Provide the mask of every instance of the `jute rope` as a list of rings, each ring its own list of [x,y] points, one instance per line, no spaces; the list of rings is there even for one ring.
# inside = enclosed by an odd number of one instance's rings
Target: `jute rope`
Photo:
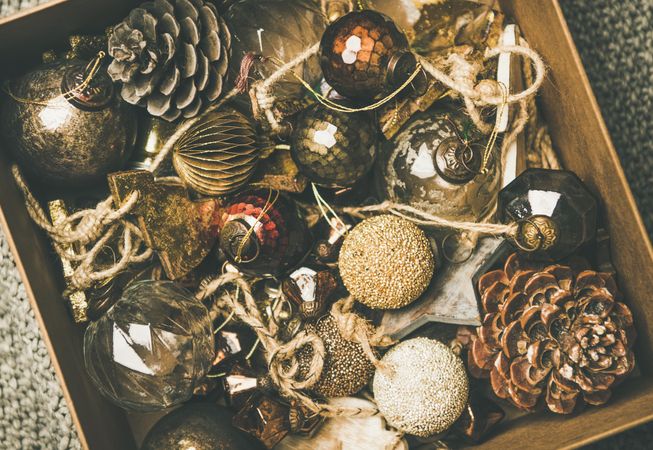
[[[536,52],[523,45],[500,45],[487,50],[484,59],[488,60],[504,53],[512,53],[520,55],[530,60],[534,71],[533,81],[529,87],[520,92],[504,95],[497,81],[487,79],[476,82],[483,65],[469,61],[459,54],[451,54],[442,70],[426,58],[418,56],[418,64],[435,79],[447,87],[455,95],[462,97],[467,110],[474,123],[483,133],[492,132],[492,126],[483,121],[478,107],[485,106],[497,106],[516,103],[534,96],[544,80],[546,72],[545,64]],[[258,117],[265,117],[273,132],[281,130],[281,124],[273,112],[273,107],[276,101],[273,91],[273,86],[286,75],[291,74],[306,86],[306,82],[292,71],[319,51],[319,43],[316,43],[290,61],[283,64],[268,78],[255,82],[250,90],[254,113]],[[351,112],[368,109],[370,107],[337,109],[343,112]],[[381,105],[398,93],[396,91],[374,104]],[[309,89],[320,101],[322,96]]]
[[[318,403],[303,391],[311,387],[319,380],[324,366],[325,350],[323,340],[313,332],[301,331],[287,342],[282,342],[279,336],[279,330],[275,320],[265,320],[262,315],[251,292],[250,283],[241,274],[227,272],[204,284],[196,294],[196,298],[203,300],[220,293],[216,301],[225,306],[239,319],[255,331],[265,352],[270,379],[284,397],[298,401],[313,413],[329,417],[343,416],[358,417],[373,415],[378,413],[377,408],[345,408],[323,403]],[[374,354],[373,347],[384,347],[392,344],[391,340],[378,331],[371,333],[366,332],[372,328],[364,319],[352,312],[353,298],[341,299],[333,305],[331,312],[344,338],[361,344],[365,353],[375,365],[381,365]],[[305,348],[311,348],[311,358],[307,372],[299,378],[299,362],[297,358],[298,351]],[[234,295],[228,288],[237,288],[238,296]]]
[[[406,219],[414,223],[425,226],[448,228],[452,228],[460,231],[464,231],[494,235],[501,235],[509,237],[515,237],[519,225],[514,223],[510,224],[481,223],[477,222],[457,221],[448,220],[413,207],[409,205],[387,201],[378,204],[356,207],[342,207],[341,211],[357,218],[363,218],[370,213],[390,213]]]
[[[95,208],[77,211],[55,226],[32,193],[17,165],[12,165],[12,173],[17,185],[23,194],[29,215],[39,227],[46,231],[52,240],[55,251],[62,257],[72,262],[77,263],[69,280],[69,290],[85,290],[98,283],[111,279],[131,265],[143,262],[150,258],[153,252],[151,248],[147,248],[139,227],[126,217],[132,211],[138,200],[138,192],[132,192],[123,203],[114,208],[114,202],[111,196],[99,202]],[[173,148],[178,139],[207,114],[218,108],[239,92],[235,89],[228,93],[218,102],[208,107],[203,114],[183,122],[166,142],[148,170],[155,172]],[[113,240],[117,234],[119,257],[115,263],[98,271],[97,258],[103,248]],[[92,244],[89,249],[85,248],[86,244]]]

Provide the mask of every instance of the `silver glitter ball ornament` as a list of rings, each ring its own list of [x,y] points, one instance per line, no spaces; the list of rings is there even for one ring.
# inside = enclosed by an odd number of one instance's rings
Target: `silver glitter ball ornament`
[[[447,430],[460,416],[468,402],[469,384],[464,365],[461,359],[452,352],[446,345],[428,338],[416,338],[399,343],[384,356],[380,363],[388,369],[376,371],[373,382],[373,394],[378,407],[388,424],[406,433],[422,437],[427,437]]]

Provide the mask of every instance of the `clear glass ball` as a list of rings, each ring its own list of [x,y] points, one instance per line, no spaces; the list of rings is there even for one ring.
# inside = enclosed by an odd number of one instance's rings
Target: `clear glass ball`
[[[214,354],[214,339],[210,317],[207,308],[189,292],[173,282],[148,280],[134,283],[126,289],[118,302],[102,317],[88,326],[84,339],[84,357],[87,370],[92,380],[102,394],[124,409],[138,411],[150,411],[161,410],[182,403],[190,398],[198,382],[209,370]]]

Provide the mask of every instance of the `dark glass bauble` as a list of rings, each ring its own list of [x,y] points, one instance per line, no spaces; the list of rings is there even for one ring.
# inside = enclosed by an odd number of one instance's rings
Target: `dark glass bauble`
[[[278,69],[278,62],[289,62],[302,53],[310,46],[319,40],[326,27],[326,20],[317,3],[310,0],[237,0],[229,8],[225,17],[232,35],[232,63],[230,69],[230,77],[232,81],[238,77],[243,57],[250,52],[264,57],[264,62],[256,63],[250,75],[254,78],[267,78]],[[291,75],[286,75],[274,88],[274,95],[281,99],[302,94],[304,87]],[[313,56],[293,70],[311,85],[320,81],[321,73],[317,58]]]
[[[408,40],[388,16],[372,10],[362,10],[348,13],[328,26],[320,42],[320,61],[325,80],[340,94],[346,97],[363,100],[371,99],[386,91],[396,88],[406,81],[416,66],[416,57],[409,51]]]
[[[524,172],[499,193],[498,211],[503,222],[519,222],[519,228],[515,240],[517,245],[534,259],[557,260],[567,257],[596,236],[598,207],[596,199],[577,175],[568,171],[544,169],[530,169]]]
[[[280,192],[271,190],[256,190],[240,193],[228,203],[221,216],[221,229],[218,244],[228,260],[243,272],[254,275],[275,277],[283,274],[295,267],[302,261],[310,250],[312,243],[312,237],[305,220],[292,200]]]
[[[133,109],[119,100],[112,83],[102,68],[93,77],[87,87],[79,88],[87,75],[88,63],[77,60],[67,60],[43,66],[11,82],[8,87],[10,93],[3,105],[0,117],[0,132],[4,143],[24,170],[45,183],[70,186],[86,185],[103,179],[106,174],[120,169],[129,157],[136,139],[136,116]]]
[[[305,111],[297,121],[291,143],[291,154],[300,171],[316,184],[328,187],[342,187],[352,185],[366,173],[372,166],[377,154],[377,133],[368,115],[360,113],[344,113],[331,110],[319,105],[315,105]]]
[[[190,403],[170,413],[157,422],[147,435],[140,450],[260,450],[265,448],[260,442],[232,426],[232,413],[225,408],[211,403]]]
[[[493,156],[489,159],[486,173],[480,173],[481,166],[487,138],[477,131],[469,118],[463,113],[454,109],[439,108],[416,115],[384,148],[377,167],[377,182],[380,194],[390,201],[406,204],[451,220],[478,220],[490,210],[500,189],[501,169]]]

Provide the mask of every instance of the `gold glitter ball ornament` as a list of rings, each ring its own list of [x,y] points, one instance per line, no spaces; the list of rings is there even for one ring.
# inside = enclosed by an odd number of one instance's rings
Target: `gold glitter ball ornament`
[[[379,409],[390,426],[394,427],[406,433],[422,437],[427,437],[447,430],[460,416],[468,402],[469,384],[464,365],[461,359],[452,352],[446,345],[428,338],[415,338],[397,344],[383,357],[382,362],[389,369],[376,371],[373,382],[373,395]]]
[[[340,274],[346,288],[356,299],[370,308],[381,309],[396,309],[408,305],[418,298],[428,286],[435,269],[434,257],[429,241],[424,232],[408,220],[392,215],[380,215],[363,220],[345,238],[339,256],[339,266]]]
[[[314,332],[323,340],[325,348],[325,358],[321,378],[309,389],[314,393],[326,397],[341,397],[353,395],[362,389],[368,382],[374,373],[374,366],[364,353],[360,344],[347,340],[341,333],[335,318],[331,314],[323,317],[314,324],[307,325],[304,330]],[[300,373],[306,374],[311,360],[311,350],[302,350],[299,354]]]

